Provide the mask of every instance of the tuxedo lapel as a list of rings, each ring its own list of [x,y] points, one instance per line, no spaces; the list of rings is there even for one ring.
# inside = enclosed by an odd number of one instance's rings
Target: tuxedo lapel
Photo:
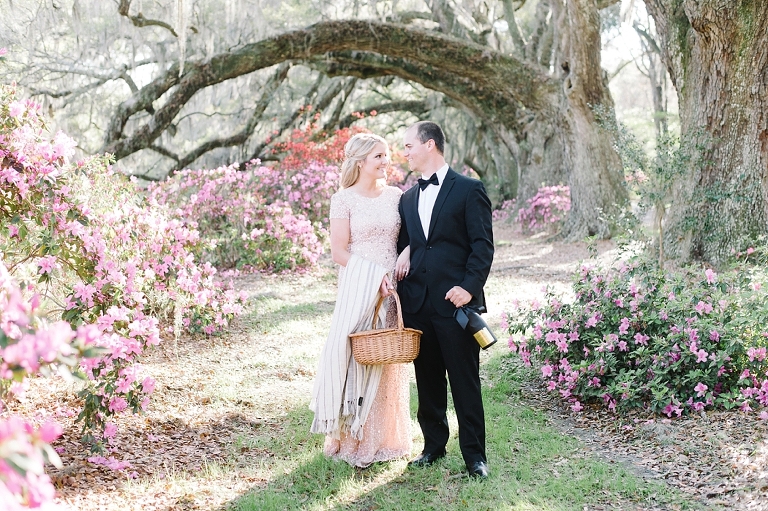
[[[430,222],[429,235],[427,236],[427,240],[431,237],[437,224],[437,220],[439,213],[445,202],[455,182],[456,172],[449,168],[445,178],[445,180],[440,189],[433,208]]]
[[[404,208],[409,224],[414,226],[414,230],[409,230],[409,235],[412,235],[414,231],[418,232],[422,239],[426,242],[426,238],[424,234],[418,210],[419,190],[418,186],[415,186],[411,195]]]

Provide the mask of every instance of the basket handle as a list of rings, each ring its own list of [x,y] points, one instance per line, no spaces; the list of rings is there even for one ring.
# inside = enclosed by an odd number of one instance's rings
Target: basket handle
[[[404,326],[400,301],[397,292],[393,290],[392,294],[395,299],[397,309],[398,323],[398,330],[403,330]],[[376,328],[376,324],[379,312],[382,305],[386,297],[379,295],[379,298],[375,310],[372,321],[372,330]]]

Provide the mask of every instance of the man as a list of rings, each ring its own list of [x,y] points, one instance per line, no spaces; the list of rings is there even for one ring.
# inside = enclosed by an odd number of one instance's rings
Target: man
[[[447,417],[447,372],[459,425],[459,441],[463,458],[471,476],[487,478],[488,470],[485,449],[485,426],[479,374],[479,346],[472,336],[463,330],[454,317],[455,310],[463,305],[478,306],[485,304],[483,288],[489,274],[494,252],[492,233],[492,217],[490,201],[481,182],[461,175],[450,169],[444,158],[445,137],[441,128],[435,123],[425,121],[414,124],[406,132],[404,138],[405,155],[412,170],[423,174],[418,184],[404,193],[400,203],[401,228],[398,243],[398,252],[410,245],[410,271],[399,270],[398,279],[402,279],[398,287],[405,325],[422,331],[420,353],[414,362],[419,400],[417,416],[425,441],[423,453],[411,462],[410,466],[428,466],[445,455],[449,432]]]

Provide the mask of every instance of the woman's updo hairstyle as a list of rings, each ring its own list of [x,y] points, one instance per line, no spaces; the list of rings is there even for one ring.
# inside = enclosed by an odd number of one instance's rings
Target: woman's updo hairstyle
[[[341,173],[340,184],[342,188],[347,188],[355,184],[359,178],[361,164],[373,150],[376,145],[380,143],[384,145],[389,157],[389,147],[386,141],[381,136],[370,133],[358,133],[349,139],[344,148],[345,158],[341,166]]]

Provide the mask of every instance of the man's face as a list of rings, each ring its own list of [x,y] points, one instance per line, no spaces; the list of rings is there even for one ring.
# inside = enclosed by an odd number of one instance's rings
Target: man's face
[[[415,172],[423,173],[425,165],[429,157],[429,146],[430,141],[423,143],[417,138],[417,128],[414,127],[407,130],[404,136],[404,151],[403,153],[408,162],[410,169]]]

